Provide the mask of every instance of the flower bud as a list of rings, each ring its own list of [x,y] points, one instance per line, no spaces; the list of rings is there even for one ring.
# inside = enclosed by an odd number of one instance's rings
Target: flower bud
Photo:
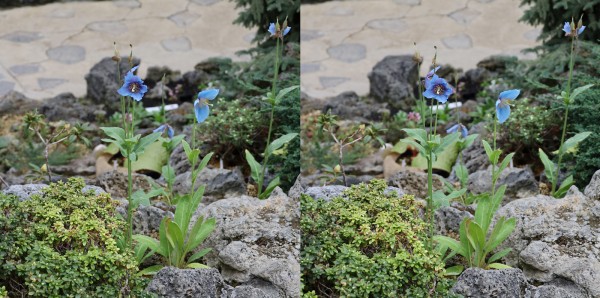
[[[41,172],[46,173],[47,171],[47,164],[43,164],[41,168],[40,167]]]
[[[335,166],[333,170],[335,174],[336,173],[341,173],[341,167],[339,164]]]

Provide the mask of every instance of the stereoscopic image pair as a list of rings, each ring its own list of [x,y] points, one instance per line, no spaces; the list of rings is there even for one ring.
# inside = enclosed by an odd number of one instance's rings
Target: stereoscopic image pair
[[[0,297],[203,297],[226,298],[401,297],[600,297],[600,132],[599,117],[600,1],[528,0],[10,0],[0,3],[0,197]]]

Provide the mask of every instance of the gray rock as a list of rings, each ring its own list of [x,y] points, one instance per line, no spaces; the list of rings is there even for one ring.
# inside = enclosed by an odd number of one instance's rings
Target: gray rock
[[[327,49],[327,51],[330,57],[337,60],[348,63],[353,63],[365,59],[366,55],[366,47],[361,44],[355,44],[342,44],[331,47]]]
[[[470,23],[481,14],[479,11],[472,9],[468,8],[463,8],[455,11],[447,15],[459,24],[461,24],[465,25]]]
[[[408,111],[414,106],[415,100],[415,91],[416,85],[419,79],[417,64],[410,55],[404,55],[402,56],[388,56],[376,64],[368,75],[370,84],[370,93],[374,98],[380,102],[388,103],[394,110],[403,110]]]
[[[170,52],[183,52],[191,50],[191,44],[190,40],[186,37],[174,37],[176,38],[171,38],[163,40],[161,42],[162,47],[166,50]]]
[[[427,174],[422,172],[418,172],[409,170],[404,170],[396,173],[389,177],[387,180],[388,185],[398,187],[402,189],[406,194],[413,195],[418,198],[427,198]],[[435,174],[433,176],[433,191],[443,189],[443,178]]]
[[[42,189],[49,185],[43,184],[26,184],[24,185],[11,185],[6,189],[1,192],[7,195],[13,195],[17,197],[21,201],[29,200],[33,195],[38,195],[42,194]],[[102,188],[96,186],[90,185],[86,185],[82,190],[83,192],[92,191],[97,195],[99,194],[106,193]]]
[[[213,249],[204,259],[209,266],[221,269],[221,273],[225,281],[239,285],[249,283],[256,279],[261,279],[285,293],[286,297],[300,297],[300,266],[299,262],[300,244],[299,222],[300,218],[299,201],[288,197],[277,187],[267,200],[260,200],[254,197],[242,196],[217,201],[197,211],[192,221],[201,216],[205,218],[216,218],[216,228],[201,247],[209,247]]]
[[[594,173],[589,183],[586,187],[584,191],[584,194],[589,198],[595,200],[600,200],[600,170],[599,170]]]
[[[390,112],[387,108],[386,104],[372,102],[367,99],[361,99],[353,90],[339,94],[338,96],[332,98],[328,98],[324,103],[322,111],[324,114],[331,110],[331,114],[336,115],[343,120],[350,120],[354,122],[364,122],[381,121],[384,115],[389,115]]]
[[[496,189],[502,185],[506,185],[506,190],[503,202],[506,203],[515,199],[533,196],[539,193],[539,187],[534,175],[530,168],[526,167],[527,168],[506,168],[501,174],[496,184]],[[492,186],[491,175],[491,167],[486,170],[474,172],[469,175],[468,189],[474,194],[479,194],[491,191]]]
[[[230,286],[230,289],[224,289],[221,298],[285,298],[286,296],[284,292],[280,289],[276,287],[271,284],[260,279],[254,279],[249,282],[245,283],[234,288]]]
[[[302,193],[304,193],[307,187],[303,178],[300,174],[295,181],[295,182],[289,190],[288,192],[288,196],[293,199],[298,199]]]
[[[102,32],[107,33],[113,35],[118,35],[128,31],[128,27],[123,22],[119,21],[96,21],[98,22],[93,22],[87,25],[87,28],[91,30],[91,31]]]
[[[102,188],[111,195],[112,199],[123,199],[127,197],[128,178],[126,174],[115,171],[111,171],[100,174],[93,183],[93,184],[98,186]],[[142,190],[148,192],[151,188],[151,186],[147,179],[148,177],[144,175],[137,174],[133,174],[133,190]]]
[[[129,8],[137,8],[141,7],[141,3],[135,0],[114,0],[116,1],[112,1],[112,4],[118,7]]]
[[[319,81],[322,87],[325,89],[334,87],[344,83],[345,82],[350,81],[350,78],[346,77],[341,77],[337,76],[333,77],[327,76],[321,76],[323,77],[319,77]]]
[[[37,32],[17,31],[18,32],[13,32],[0,37],[0,39],[2,39],[14,42],[23,43],[27,43],[38,40],[42,38],[41,34]]]
[[[0,81],[0,96],[3,96],[8,94],[12,91],[13,91],[15,84],[14,82],[2,81]]]
[[[67,80],[58,78],[39,78],[37,79],[38,83],[38,87],[39,86],[41,90],[45,90],[54,88],[55,87],[65,83],[68,82]]]
[[[191,0],[191,2],[192,2],[199,5],[205,6],[209,6],[214,4],[222,0]]]
[[[466,297],[479,298],[499,297],[508,298],[519,298],[524,296],[529,286],[522,271],[516,268],[497,270],[484,270],[480,268],[468,268],[460,275],[452,289],[452,292],[462,295]]]
[[[203,202],[207,204],[211,203],[215,201],[230,197],[240,196],[246,193],[246,186],[243,176],[239,170],[218,169],[206,168],[199,173],[195,185],[196,189],[201,186],[205,186],[204,197]],[[189,193],[191,186],[191,172],[187,172],[176,176],[173,188],[175,192],[182,194]]]
[[[473,216],[465,207],[458,204],[454,204],[450,206],[444,206],[440,207],[435,211],[436,231],[441,234],[446,235],[453,233],[458,235],[460,224],[464,218],[473,218]]]
[[[301,40],[306,41],[317,39],[325,35],[321,32],[316,30],[306,30],[302,29],[300,34],[301,36]]]
[[[85,48],[80,46],[72,45],[67,45],[65,46],[60,46],[53,48],[48,49],[46,52],[47,56],[52,60],[65,64],[74,64],[82,61],[85,59],[86,53]]]
[[[442,39],[442,42],[447,48],[452,49],[467,49],[472,48],[472,40],[470,36],[464,33],[461,33],[456,35]]]
[[[169,20],[173,22],[179,27],[186,27],[192,23],[200,17],[199,15],[186,11],[182,11],[177,13],[176,13],[168,17]]]
[[[102,105],[97,105],[88,103],[84,103],[79,100],[71,93],[62,93],[54,97],[46,100],[45,100],[39,109],[40,113],[45,115],[49,121],[65,121],[70,123],[83,122],[96,122],[97,119],[102,117],[105,113],[103,110]]]
[[[374,29],[378,30],[382,30],[396,32],[400,32],[404,31],[410,27],[403,18],[394,18],[392,19],[378,19],[369,21],[367,24],[368,27]]]
[[[525,298],[583,298],[588,297],[577,289],[573,290],[574,289],[568,289],[561,287],[553,285],[543,285],[533,289],[532,289],[526,293]]]
[[[342,194],[348,187],[340,185],[327,185],[329,186],[314,187],[310,187],[306,189],[305,194],[311,197],[316,200],[321,199],[328,201],[332,200],[333,198],[341,196]]]
[[[460,98],[464,100],[471,99],[477,99],[483,101],[487,99],[483,98],[477,98],[477,94],[482,90],[482,83],[490,79],[491,72],[484,68],[474,68],[476,69],[471,69],[464,73],[464,75],[460,77],[458,82],[462,86],[459,90]]]
[[[156,274],[145,290],[156,294],[160,297],[178,298],[185,297],[193,298],[197,297],[218,298],[223,286],[223,280],[217,269],[212,268],[208,269],[180,269],[173,267],[165,267]]]
[[[89,72],[85,77],[87,84],[87,97],[98,104],[103,104],[107,107],[108,112],[115,111],[120,111],[120,97],[117,91],[121,86],[116,80],[117,67],[117,63],[109,57],[103,59],[92,67]],[[121,78],[124,78],[125,74],[130,70],[129,66],[128,57],[122,57],[121,59],[120,66]],[[140,65],[140,59],[133,57],[132,65]]]
[[[578,288],[588,297],[600,297],[600,284],[596,283],[600,274],[600,232],[597,227],[600,220],[600,202],[586,197],[574,189],[565,198],[561,199],[540,195],[513,201],[500,208],[495,215],[496,220],[501,216],[517,218],[517,226],[513,232],[497,249],[512,248],[511,252],[503,260],[507,265],[527,268],[524,272],[528,279],[537,282],[552,283],[556,284],[557,280],[564,280]]]
[[[302,63],[301,66],[301,74],[310,73],[316,72],[320,70],[321,66],[320,63]]]
[[[41,102],[36,100],[30,99],[26,97],[21,93],[15,91],[11,91],[0,97],[0,116],[8,115],[10,114],[15,115],[19,115],[37,109],[41,104]]]
[[[14,65],[9,68],[9,71],[13,74],[18,76],[22,75],[35,73],[39,72],[41,67],[38,63],[33,63],[29,64],[24,64]]]
[[[174,218],[174,214],[172,212],[161,209],[154,206],[140,206],[134,211],[133,222],[133,234],[141,234],[149,236],[152,235],[157,235],[159,230],[161,221],[166,217]],[[127,204],[123,204],[123,210],[121,214],[126,218],[126,209]]]

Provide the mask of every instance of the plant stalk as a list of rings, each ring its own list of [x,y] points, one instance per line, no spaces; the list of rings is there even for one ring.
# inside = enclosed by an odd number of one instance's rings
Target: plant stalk
[[[492,162],[492,198],[495,196],[496,180],[494,177],[495,176],[496,166],[496,162]],[[494,118],[494,122],[493,141],[493,152],[497,151],[496,150],[497,126],[497,120],[495,116]]]

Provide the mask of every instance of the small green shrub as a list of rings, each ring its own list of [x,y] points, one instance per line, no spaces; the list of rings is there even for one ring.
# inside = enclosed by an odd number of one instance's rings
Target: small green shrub
[[[233,0],[236,4],[236,8],[242,8],[234,24],[240,24],[249,29],[258,28],[254,41],[262,42],[262,46],[274,46],[274,41],[265,40],[270,35],[267,30],[270,23],[274,23],[278,18],[281,24],[287,18],[288,24],[292,29],[286,37],[287,41],[300,42],[300,0]]]
[[[521,0],[521,6],[527,7],[524,14],[520,20],[534,26],[542,25],[542,32],[538,39],[545,40],[550,43],[562,42],[568,43],[569,39],[564,37],[564,33],[561,29],[566,21],[570,22],[573,17],[576,23],[583,14],[583,24],[587,26],[582,37],[587,40],[596,40],[600,38],[600,13],[597,8],[600,4],[600,0],[588,0],[584,1],[580,0]]]
[[[15,197],[0,194],[0,275],[0,285],[9,290],[9,296],[48,297],[117,297],[126,288],[133,295],[138,297],[142,295],[143,280],[133,275],[137,269],[132,253],[120,251],[116,240],[122,233],[124,222],[116,217],[115,206],[108,194],[95,195],[93,191],[83,192],[84,183],[82,179],[71,179],[65,183],[61,182],[53,184],[43,190],[41,195],[34,195],[28,200],[21,202]]]
[[[387,192],[384,180],[374,180],[367,184],[354,185],[344,193],[345,198],[336,198],[329,202],[321,200],[316,201],[306,195],[301,196],[301,221],[302,239],[301,262],[304,285],[303,290],[307,294],[313,291],[319,296],[336,297],[409,297],[445,296],[450,282],[443,278],[444,266],[438,255],[426,249],[425,240],[429,226],[420,218],[420,207],[413,197],[407,195],[400,198],[393,192]]]

